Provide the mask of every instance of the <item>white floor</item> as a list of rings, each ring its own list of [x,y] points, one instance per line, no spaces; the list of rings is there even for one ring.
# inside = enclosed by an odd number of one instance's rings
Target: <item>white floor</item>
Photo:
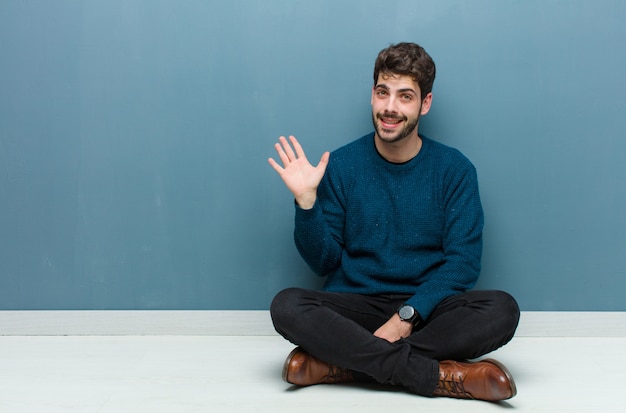
[[[387,387],[345,384],[292,388],[281,380],[282,362],[293,346],[277,336],[0,336],[0,413],[23,412],[271,412],[461,412],[487,412],[511,409],[521,412],[623,412],[626,388],[626,337],[517,337],[508,345],[492,354],[508,366],[516,379],[518,395],[506,403],[494,404],[482,402],[420,397]]]

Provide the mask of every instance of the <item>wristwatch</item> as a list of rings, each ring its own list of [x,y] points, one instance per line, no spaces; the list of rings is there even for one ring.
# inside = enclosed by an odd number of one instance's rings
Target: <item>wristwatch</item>
[[[411,323],[415,327],[421,322],[421,318],[418,312],[411,306],[407,304],[403,304],[403,305],[399,307],[397,311],[402,321],[406,321]]]

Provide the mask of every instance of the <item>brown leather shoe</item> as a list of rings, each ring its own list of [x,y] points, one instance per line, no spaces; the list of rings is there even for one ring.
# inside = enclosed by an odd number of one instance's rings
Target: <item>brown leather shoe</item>
[[[514,397],[517,392],[513,378],[505,366],[493,359],[487,359],[472,363],[468,362],[440,361],[439,382],[433,396],[440,396],[467,399],[476,399],[488,401],[500,401]]]
[[[344,369],[319,360],[307,353],[298,346],[289,355],[285,361],[282,374],[283,380],[289,383],[300,386],[307,386],[317,384],[325,384],[354,381],[350,370]]]

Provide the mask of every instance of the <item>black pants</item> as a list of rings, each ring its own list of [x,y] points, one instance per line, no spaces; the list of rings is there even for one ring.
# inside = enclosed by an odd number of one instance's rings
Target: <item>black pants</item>
[[[275,329],[285,338],[321,360],[352,370],[359,379],[402,386],[415,393],[426,396],[432,396],[438,382],[439,370],[438,360],[464,360],[476,358],[497,349],[511,340],[517,327],[519,319],[519,308],[513,297],[501,291],[473,291],[456,295],[441,302],[427,319],[408,337],[392,343],[374,336],[373,332],[386,322],[409,296],[405,295],[385,295],[369,296],[291,288],[282,291],[274,298],[270,310]]]

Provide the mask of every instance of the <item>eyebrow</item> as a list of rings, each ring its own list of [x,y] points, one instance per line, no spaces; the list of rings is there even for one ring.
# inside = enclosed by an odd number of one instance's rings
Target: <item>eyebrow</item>
[[[410,92],[416,95],[417,95],[417,93],[414,89],[410,88],[401,88],[403,89],[398,89],[397,93],[403,93]],[[387,85],[383,84],[379,84],[374,87],[376,88],[381,88],[386,90],[390,90],[390,89]]]
[[[416,95],[417,95],[417,92],[411,88],[402,88],[404,89],[399,89],[398,92],[402,93],[411,92]]]

